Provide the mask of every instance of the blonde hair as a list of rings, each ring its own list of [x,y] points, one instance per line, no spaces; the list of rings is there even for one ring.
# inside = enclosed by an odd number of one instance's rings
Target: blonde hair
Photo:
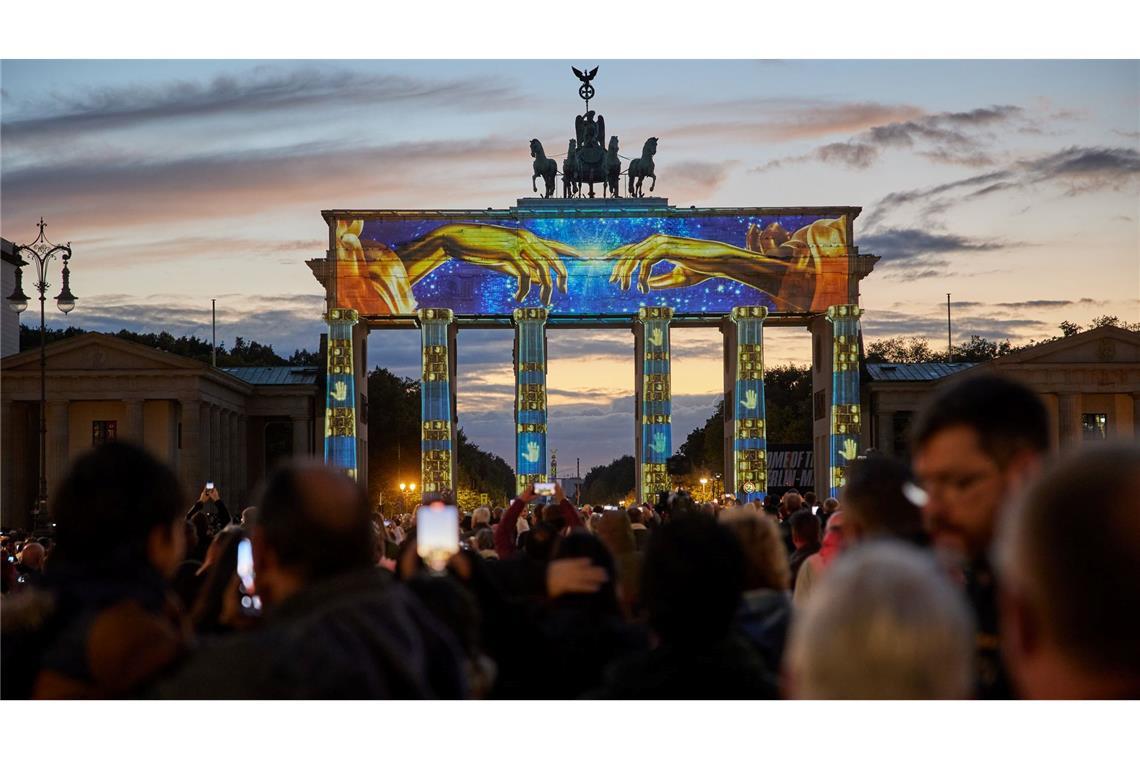
[[[765,588],[779,590],[788,590],[790,578],[787,554],[775,522],[751,511],[740,509],[727,511],[721,515],[721,519],[732,531],[739,541],[746,559],[745,580],[745,590]]]

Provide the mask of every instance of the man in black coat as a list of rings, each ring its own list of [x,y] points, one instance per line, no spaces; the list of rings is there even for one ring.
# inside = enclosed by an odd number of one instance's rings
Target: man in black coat
[[[467,691],[460,648],[454,638],[409,591],[376,566],[377,551],[365,492],[347,477],[317,464],[297,464],[277,472],[270,480],[260,501],[252,536],[256,591],[266,608],[263,626],[251,632],[238,634],[203,651],[157,691],[157,696],[171,698],[307,698],[461,698]]]

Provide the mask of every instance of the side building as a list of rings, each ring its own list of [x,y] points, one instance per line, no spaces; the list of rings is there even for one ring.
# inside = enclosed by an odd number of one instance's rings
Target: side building
[[[993,372],[1024,383],[1039,394],[1049,414],[1052,447],[1054,451],[1072,450],[1094,440],[1135,440],[1140,434],[1140,332],[1106,326],[1025,348],[983,363],[932,363],[898,364],[869,362],[865,364],[861,397],[866,419],[870,421],[870,436],[864,435],[863,447],[906,456],[910,423],[916,413],[936,391],[946,384],[978,373]]]
[[[248,367],[225,369],[103,334],[91,333],[51,343],[46,350],[46,455],[49,508],[53,491],[71,460],[92,447],[113,439],[140,443],[176,470],[190,501],[211,479],[232,511],[249,505],[257,484],[276,461],[293,456],[315,455],[323,438],[324,413],[319,385],[323,375],[316,367]],[[29,528],[39,483],[39,421],[40,372],[38,348],[3,358],[0,368],[0,407],[3,459],[0,475],[1,524],[7,528]]]

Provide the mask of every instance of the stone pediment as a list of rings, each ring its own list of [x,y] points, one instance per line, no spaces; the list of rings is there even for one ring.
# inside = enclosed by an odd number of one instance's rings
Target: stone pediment
[[[994,360],[990,364],[1093,364],[1140,363],[1140,333],[1115,327],[1103,327],[1022,350]]]
[[[60,341],[49,345],[46,350],[49,370],[80,373],[86,371],[105,371],[204,370],[208,367],[200,362],[103,334],[91,333]],[[2,368],[4,372],[29,371],[39,371],[39,352],[38,348],[7,357],[3,361]]]

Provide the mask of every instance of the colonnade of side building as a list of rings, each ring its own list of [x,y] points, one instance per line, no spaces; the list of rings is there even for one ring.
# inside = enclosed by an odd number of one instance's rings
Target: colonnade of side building
[[[808,323],[813,336],[813,448],[817,491],[836,497],[845,482],[847,465],[859,454],[862,417],[859,402],[859,321],[862,311],[856,304],[834,305]],[[721,322],[724,345],[725,450],[724,490],[740,499],[763,499],[767,493],[767,436],[764,378],[764,323],[770,314],[765,306],[735,307]],[[638,501],[654,501],[659,492],[671,489],[667,461],[673,452],[670,330],[674,314],[670,307],[641,307],[634,320],[635,378],[635,475]],[[435,308],[417,311],[422,346],[421,479],[423,493],[454,491],[457,483],[456,324],[452,310]],[[530,483],[548,480],[547,335],[548,309],[520,308],[513,311],[515,396],[516,484],[520,493]],[[331,309],[327,317],[329,327],[325,461],[361,479],[367,478],[359,463],[366,462],[366,435],[361,436],[363,395],[356,390],[365,362],[353,349],[362,326],[353,310]]]

